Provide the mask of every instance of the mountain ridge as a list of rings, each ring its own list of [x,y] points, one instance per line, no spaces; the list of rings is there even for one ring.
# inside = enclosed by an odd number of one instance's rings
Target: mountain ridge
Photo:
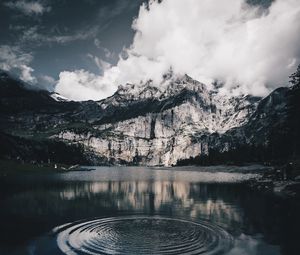
[[[275,90],[269,96],[262,98],[245,95],[234,97],[219,95],[216,91],[208,90],[206,86],[188,76],[179,77],[166,79],[162,87],[155,86],[152,81],[140,85],[128,84],[119,87],[117,91],[111,97],[98,101],[75,102],[66,100],[57,95],[41,91],[28,92],[26,87],[11,93],[16,95],[11,96],[2,92],[11,88],[0,79],[0,89],[1,93],[0,106],[0,129],[3,134],[36,142],[57,142],[80,148],[81,159],[90,164],[125,164],[134,165],[169,166],[184,162],[197,162],[198,158],[206,158],[210,155],[225,155],[234,150],[238,156],[238,148],[259,148],[267,154],[270,138],[270,133],[274,131],[271,125],[283,126],[288,122],[289,114],[289,99],[292,89],[286,87]],[[22,107],[13,108],[16,99],[23,102]],[[43,160],[52,159],[51,153],[45,153]],[[3,151],[1,157],[7,157],[11,153]],[[19,83],[14,79],[9,78],[9,84]],[[30,99],[25,100],[27,95]]]

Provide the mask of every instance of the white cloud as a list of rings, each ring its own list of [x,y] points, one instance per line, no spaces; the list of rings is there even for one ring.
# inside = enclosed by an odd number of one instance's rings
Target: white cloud
[[[0,68],[9,71],[13,68],[17,68],[24,64],[27,65],[31,62],[33,58],[32,54],[28,53],[24,53],[18,46],[0,45]]]
[[[93,60],[93,61],[99,69],[99,70],[103,72],[107,70],[111,67],[111,64],[107,62],[96,56],[94,56],[91,54],[87,54],[88,57]]]
[[[5,3],[6,6],[12,9],[17,10],[29,16],[34,15],[41,15],[46,12],[49,12],[51,9],[51,7],[43,5],[40,1],[30,1],[21,0],[17,1],[10,1]]]
[[[36,79],[32,74],[32,73],[34,70],[34,69],[26,65],[21,65],[20,68],[21,73],[20,75],[20,79],[26,82],[34,84],[36,83]]]
[[[41,79],[46,82],[53,85],[56,83],[55,79],[52,77],[47,75],[43,75],[42,77],[41,75]]]
[[[109,59],[113,58],[114,57],[114,53],[112,52],[108,49],[102,46],[102,45],[99,39],[95,38],[94,40],[94,44],[97,48],[102,50],[103,51],[106,58]]]
[[[114,92],[114,88],[110,86],[106,85],[102,83],[102,78],[83,70],[77,70],[73,72],[65,71],[61,72],[59,76],[59,80],[56,86],[55,91],[68,98],[72,100],[78,101],[85,100],[98,100],[105,97],[109,96]]]
[[[39,87],[45,89],[49,91],[53,91],[55,86],[57,82],[53,77],[46,75],[42,75],[38,77],[38,81]]]
[[[34,26],[24,31],[20,39],[21,43],[24,43],[33,42],[37,45],[41,45],[46,43],[49,44],[55,43],[60,44],[64,44],[75,41],[80,40],[85,40],[94,37],[97,32],[99,26],[95,26],[87,28],[83,30],[78,30],[71,34],[54,35],[41,33],[40,32],[39,26]]]
[[[247,5],[243,0],[229,0],[225,1],[213,0],[163,0],[160,4],[158,1],[150,0],[149,6],[141,6],[138,17],[134,22],[133,27],[136,31],[133,42],[130,48],[126,50],[126,58],[120,57],[118,64],[106,70],[103,76],[95,76],[96,81],[90,89],[105,87],[115,88],[119,84],[130,82],[138,82],[142,80],[153,79],[158,85],[164,73],[172,66],[174,73],[181,74],[186,73],[199,80],[207,83],[217,79],[225,83],[224,91],[228,92],[235,88],[235,93],[250,93],[256,95],[265,95],[273,88],[284,85],[288,79],[288,75],[293,72],[299,62],[300,54],[300,7],[299,0],[280,0],[274,1],[267,11],[263,12],[256,7]]]
[[[6,71],[10,71],[17,70],[20,76],[20,79],[26,82],[28,82],[34,84],[36,83],[36,79],[32,74],[33,70],[29,65],[33,59],[33,55],[29,53],[25,53],[17,46],[0,45],[0,69],[2,69]]]

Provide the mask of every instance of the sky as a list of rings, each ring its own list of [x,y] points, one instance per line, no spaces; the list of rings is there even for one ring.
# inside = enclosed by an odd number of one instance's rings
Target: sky
[[[0,29],[0,68],[16,73],[24,80],[49,89],[54,89],[55,81],[59,80],[59,74],[63,71],[86,70],[96,75],[102,75],[106,63],[115,64],[124,47],[129,47],[132,42],[134,32],[131,27],[133,20],[137,16],[142,0],[27,0],[0,0]]]
[[[209,86],[217,81],[223,84],[220,93],[266,95],[274,88],[288,84],[288,76],[295,71],[300,59],[300,0],[228,0],[224,1],[216,0],[95,0],[1,0],[0,5],[1,28],[0,39],[0,68],[15,74],[21,79],[37,87],[57,92],[73,100],[98,100],[112,95],[120,84],[144,82],[151,79],[155,85],[160,86],[163,75],[171,69],[177,75],[187,74]]]

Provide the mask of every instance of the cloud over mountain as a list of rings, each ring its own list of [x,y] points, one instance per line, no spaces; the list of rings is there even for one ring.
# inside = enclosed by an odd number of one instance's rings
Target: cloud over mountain
[[[76,101],[89,100],[98,100],[112,95],[114,91],[114,87],[107,85],[102,81],[102,77],[96,75],[83,70],[77,70],[73,72],[65,71],[61,72],[59,76],[59,80],[56,86],[56,91],[62,95],[68,98]]]
[[[163,75],[171,67],[175,73],[182,74],[186,73],[199,80],[208,84],[217,79],[224,83],[224,92],[232,91],[236,93],[249,93],[255,95],[265,95],[270,89],[286,84],[289,74],[293,72],[299,62],[300,54],[300,5],[298,0],[276,0],[267,9],[254,5],[249,5],[242,0],[229,0],[225,1],[213,0],[172,0],[156,1],[152,0],[147,4],[142,5],[138,16],[133,23],[132,27],[136,32],[131,46],[125,50],[126,56],[120,57],[117,65],[107,69],[102,76],[88,75],[96,79],[84,85],[91,95],[99,95],[99,99],[105,97],[109,91],[114,91],[117,85],[129,82],[136,82],[151,79],[158,85]],[[69,89],[73,94],[78,88],[72,84],[75,80],[81,80],[82,72],[76,71],[67,75],[73,78],[68,80],[65,72],[61,72],[58,91],[66,93]],[[86,98],[84,91],[79,92]],[[104,87],[107,92],[101,92]]]
[[[32,54],[23,52],[18,46],[0,45],[0,69],[2,69],[6,71],[17,70],[21,80],[31,83],[36,83],[36,78],[31,73],[35,70],[29,66],[33,58]]]

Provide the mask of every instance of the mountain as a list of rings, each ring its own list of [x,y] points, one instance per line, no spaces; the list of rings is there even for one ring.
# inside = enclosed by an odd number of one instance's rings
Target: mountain
[[[274,155],[282,150],[274,147],[281,144],[292,134],[294,114],[299,114],[292,106],[292,102],[297,102],[299,95],[298,89],[286,88],[279,88],[263,99],[247,95],[232,97],[220,94],[217,89],[211,91],[203,84],[186,75],[178,77],[171,75],[166,76],[164,81],[158,85],[150,81],[144,84],[127,84],[118,88],[114,95],[101,101],[74,102],[53,93],[34,89],[2,72],[0,76],[0,137],[4,145],[0,151],[1,156],[7,158],[20,158],[24,160],[39,160],[64,161],[61,151],[68,152],[68,162],[76,163],[99,164],[162,165],[167,166],[192,163],[220,163],[231,161],[271,160]],[[293,151],[287,150],[290,156],[298,151],[293,149]],[[283,158],[289,155],[278,155]]]

